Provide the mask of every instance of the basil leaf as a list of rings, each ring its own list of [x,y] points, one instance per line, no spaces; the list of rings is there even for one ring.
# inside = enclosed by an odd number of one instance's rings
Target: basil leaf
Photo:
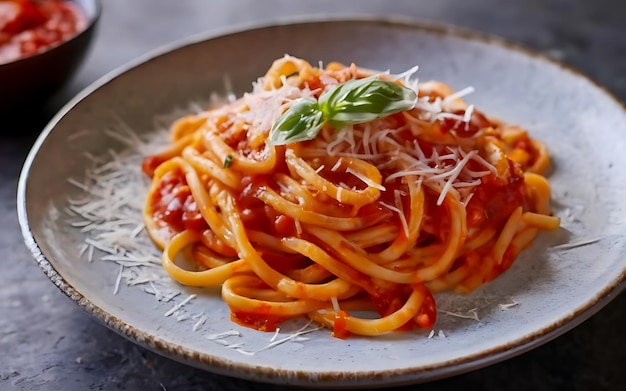
[[[270,131],[269,143],[277,145],[314,139],[326,122],[338,130],[348,125],[362,123],[370,121],[413,108],[417,101],[417,94],[412,90],[389,81],[378,80],[375,75],[367,78],[348,81],[324,92],[317,101],[310,98],[303,98],[296,100],[288,110],[279,118]]]
[[[223,166],[225,168],[230,168],[231,166],[233,161],[233,157],[231,155],[227,155],[224,161]]]
[[[318,103],[327,121],[335,128],[340,129],[347,125],[367,122],[413,108],[417,100],[417,94],[410,89],[389,81],[378,80],[375,75],[364,79],[351,80],[323,93],[320,97]]]
[[[322,112],[319,108],[318,102],[313,99],[307,98],[300,98],[293,103],[278,120],[273,126],[270,131],[269,140],[270,144],[279,145],[295,142],[311,140],[315,138],[324,124],[324,117]]]

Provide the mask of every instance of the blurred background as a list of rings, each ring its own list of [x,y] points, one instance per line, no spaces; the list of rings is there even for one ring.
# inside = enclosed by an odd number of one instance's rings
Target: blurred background
[[[74,78],[47,110],[52,112],[88,84],[115,68],[151,50],[197,33],[212,30],[229,29],[306,16],[345,15],[380,15],[401,16],[443,23],[493,34],[527,46],[583,70],[615,93],[622,92],[626,87],[626,4],[621,0],[578,1],[574,0],[474,0],[470,1],[448,0],[310,0],[306,1],[268,0],[261,2],[253,0],[189,0],[179,1],[155,0],[135,0],[131,2],[120,0],[102,0],[103,11],[95,42],[85,62]]]
[[[66,102],[88,85],[114,69],[150,51],[192,35],[210,30],[216,32],[309,16],[382,15],[404,17],[451,25],[495,35],[538,51],[581,70],[623,100],[626,96],[626,2],[622,0],[474,0],[306,0],[212,0],[102,0],[103,11],[89,52],[75,76],[44,105],[28,108],[28,115],[19,120],[0,123],[0,246],[4,253],[0,278],[0,390],[34,390],[67,389],[88,390],[268,390],[268,386],[212,375],[155,355],[123,339],[91,319],[54,287],[38,268],[23,244],[15,213],[15,190],[20,168],[35,138],[50,119]],[[450,390],[460,388],[490,390],[615,390],[626,384],[626,355],[624,330],[626,299],[623,294],[582,325],[542,347],[505,362],[467,374],[409,389]]]

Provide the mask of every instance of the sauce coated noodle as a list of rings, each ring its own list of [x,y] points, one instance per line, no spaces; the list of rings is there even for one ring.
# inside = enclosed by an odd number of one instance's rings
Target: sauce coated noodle
[[[198,286],[220,285],[234,321],[259,330],[273,331],[283,320],[305,316],[333,330],[333,336],[343,338],[353,334],[373,336],[393,331],[433,327],[436,320],[435,292],[450,290],[466,293],[502,274],[541,230],[558,228],[560,221],[549,212],[550,187],[543,174],[550,163],[546,147],[523,129],[493,120],[463,101],[441,82],[416,83],[407,76],[380,74],[377,78],[404,85],[417,91],[418,100],[414,108],[365,123],[335,129],[326,124],[313,140],[274,146],[267,139],[273,124],[296,99],[306,97],[318,98],[322,92],[347,81],[372,76],[372,71],[336,63],[318,69],[302,59],[286,56],[275,61],[267,73],[254,84],[252,92],[231,103],[177,120],[171,128],[172,143],[162,152],[146,158],[142,169],[153,178],[144,213],[147,229],[155,243],[163,249],[163,266],[172,278],[184,285]],[[174,260],[182,251],[194,260],[192,271],[176,264]],[[356,310],[378,314],[368,319],[354,316]]]

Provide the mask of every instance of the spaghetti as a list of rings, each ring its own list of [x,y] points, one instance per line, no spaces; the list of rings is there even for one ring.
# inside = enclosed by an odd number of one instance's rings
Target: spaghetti
[[[419,83],[411,78],[414,70],[398,76],[335,63],[317,68],[302,59],[286,56],[275,61],[266,74],[254,83],[253,91],[232,102],[177,120],[171,128],[172,143],[167,149],[144,160],[143,169],[153,179],[143,214],[150,237],[163,251],[162,265],[170,276],[181,284],[192,286],[219,286],[235,323],[270,332],[286,319],[305,316],[333,330],[333,335],[342,338],[351,334],[372,335],[416,328],[432,328],[436,319],[435,292],[453,290],[464,294],[497,277],[511,266],[518,253],[530,245],[538,231],[559,228],[559,219],[550,215],[550,186],[543,174],[550,163],[546,147],[521,128],[488,118],[441,82]],[[399,91],[403,99],[415,95],[407,108],[385,99]],[[393,109],[370,116],[381,103]]]

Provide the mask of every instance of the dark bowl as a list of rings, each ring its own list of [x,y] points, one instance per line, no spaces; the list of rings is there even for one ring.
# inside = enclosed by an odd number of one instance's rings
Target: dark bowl
[[[78,69],[84,59],[93,39],[95,28],[100,17],[102,5],[100,0],[72,0],[83,12],[87,20],[86,28],[68,40],[49,48],[43,52],[8,63],[0,64],[0,114],[11,116],[17,112],[28,111],[42,105],[58,90],[65,85]]]

